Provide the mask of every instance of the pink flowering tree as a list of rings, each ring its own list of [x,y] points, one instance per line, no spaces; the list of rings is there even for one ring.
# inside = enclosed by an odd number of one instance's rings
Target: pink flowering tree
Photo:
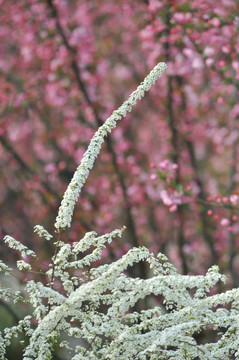
[[[0,48],[2,56],[0,62],[1,126],[0,130],[1,174],[1,232],[10,234],[27,244],[33,225],[38,222],[51,227],[63,193],[95,130],[147,72],[159,61],[166,61],[168,65],[167,77],[163,77],[160,92],[153,88],[151,96],[146,98],[108,139],[78,202],[73,226],[70,231],[70,238],[74,241],[87,230],[109,231],[120,222],[128,227],[124,242],[115,242],[105,254],[114,260],[133,246],[146,245],[153,251],[163,250],[184,273],[203,273],[210,264],[219,264],[230,274],[233,285],[237,284],[238,270],[236,266],[238,227],[237,215],[238,201],[237,185],[238,179],[237,150],[238,138],[238,83],[239,77],[237,0],[219,2],[175,1],[97,1],[85,2],[56,0],[12,2],[1,0]],[[37,250],[41,246],[36,237],[34,244]],[[46,252],[51,250],[46,242]]]

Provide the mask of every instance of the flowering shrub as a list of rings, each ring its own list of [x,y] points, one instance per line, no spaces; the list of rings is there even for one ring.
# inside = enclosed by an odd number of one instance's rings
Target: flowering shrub
[[[47,270],[42,270],[41,274],[45,276],[43,281],[26,278],[26,285],[16,290],[0,285],[1,298],[6,302],[21,303],[31,305],[33,309],[32,313],[19,320],[17,325],[5,328],[0,334],[0,360],[6,359],[7,348],[11,343],[12,338],[24,333],[25,339],[18,342],[24,345],[23,360],[40,359],[48,360],[53,358],[54,349],[61,347],[68,351],[70,358],[74,360],[87,359],[200,359],[239,359],[239,289],[235,289],[219,294],[208,294],[219,281],[227,280],[219,272],[217,266],[212,266],[204,276],[187,276],[178,274],[173,265],[169,263],[167,257],[160,252],[156,257],[144,247],[133,248],[115,262],[97,266],[97,261],[101,259],[103,250],[116,236],[121,237],[125,227],[101,236],[92,231],[86,233],[82,239],[71,244],[61,241],[61,233],[66,227],[70,227],[75,204],[97,156],[105,137],[116,125],[117,121],[127,114],[167,67],[164,63],[159,63],[123,104],[119,109],[115,111],[97,131],[93,137],[64,195],[55,224],[57,238],[54,243],[55,251]],[[36,253],[10,236],[5,236],[4,241],[10,248],[20,252],[21,260],[17,261],[17,270],[34,275],[34,262],[39,260]],[[148,266],[151,275],[147,279],[129,276],[135,264]],[[50,242],[55,237],[38,224],[33,231]],[[0,260],[0,270],[7,277],[14,276],[15,271]],[[166,191],[160,195],[166,205],[171,206],[168,200]],[[205,342],[200,338],[205,332],[209,333],[210,342]]]

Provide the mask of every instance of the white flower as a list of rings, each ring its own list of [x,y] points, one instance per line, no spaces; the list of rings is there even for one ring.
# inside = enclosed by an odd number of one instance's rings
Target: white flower
[[[10,273],[12,269],[7,265],[0,260],[0,273],[2,271],[6,274],[10,274]]]
[[[31,266],[30,264],[25,262],[26,261],[20,260],[18,261],[17,262],[17,268],[20,270],[25,270],[29,271],[31,270]]]
[[[8,235],[4,237],[4,239],[5,243],[11,248],[19,251],[20,252],[22,257],[26,258],[28,256],[36,257],[36,255],[33,251],[29,249],[18,241],[16,240],[12,237]]]
[[[43,226],[39,225],[35,225],[34,228],[34,232],[36,232],[40,237],[44,237],[46,240],[50,240],[53,236],[49,234],[49,233]]]
[[[127,114],[126,113],[131,111],[133,105],[144,96],[145,91],[148,91],[150,88],[161,75],[166,68],[167,67],[165,63],[158,63],[145,79],[123,104],[121,105],[119,109],[114,111],[110,117],[105,122],[97,131],[93,137],[86,152],[84,154],[81,163],[76,170],[71,181],[66,190],[56,219],[55,226],[58,231],[67,227],[70,227],[74,209],[77,200],[80,192],[88,177],[89,171],[93,166],[95,160],[100,150],[105,137],[112,129],[116,127],[117,121]]]

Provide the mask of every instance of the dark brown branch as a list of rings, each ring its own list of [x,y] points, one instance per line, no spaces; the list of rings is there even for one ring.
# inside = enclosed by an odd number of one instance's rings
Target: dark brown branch
[[[36,173],[33,169],[29,167],[18,153],[11,144],[6,137],[1,135],[0,137],[0,141],[5,149],[6,150],[11,154],[20,167],[21,168],[22,168],[27,175],[27,177],[31,177],[34,175],[36,175]],[[51,193],[54,197],[55,198],[59,200],[60,198],[58,194],[52,189],[46,181],[42,180],[41,179],[41,183],[49,193]],[[43,199],[45,203],[46,201],[46,200],[43,194],[41,194],[41,195]]]
[[[200,203],[204,204],[204,206],[200,206],[199,212],[201,221],[202,229],[202,233],[203,237],[208,245],[209,249],[211,253],[211,263],[212,265],[218,263],[218,254],[215,248],[212,237],[212,233],[210,231],[210,226],[211,228],[210,222],[208,218],[207,212],[211,204],[209,206],[209,203],[204,199],[206,199],[203,182],[202,181],[199,175],[199,172],[195,154],[194,146],[192,142],[187,139],[185,141],[186,143],[190,159],[192,168],[194,172],[195,180],[199,189],[198,197],[197,199]]]
[[[19,154],[13,147],[6,137],[7,136],[0,136],[0,141],[6,151],[8,151],[12,156],[16,162],[20,167],[23,171],[24,176],[28,178],[32,178],[34,175],[38,175],[39,174],[28,165],[25,162]],[[53,190],[45,180],[41,179],[39,180],[47,192],[52,195],[54,202],[60,203],[61,199],[61,197],[58,193]],[[49,204],[49,200],[42,191],[38,190],[39,194],[44,202],[47,206]],[[91,231],[91,227],[85,220],[81,219],[81,222],[87,231]]]
[[[237,272],[235,268],[235,259],[237,254],[236,247],[235,236],[233,232],[228,232],[229,256],[229,268],[233,284],[234,287],[238,287],[239,283],[238,273]],[[239,141],[238,139],[233,143],[232,148],[232,155],[231,153],[232,164],[229,173],[229,175],[227,193],[228,195],[232,194],[233,190],[235,190],[235,177],[238,160],[237,161],[238,155],[238,149]],[[238,120],[236,117],[234,120],[234,130],[237,129],[237,124]],[[230,211],[230,220],[232,223],[232,215],[233,217],[232,211]]]
[[[181,184],[180,171],[180,162],[179,164],[180,156],[180,152],[179,133],[176,124],[175,117],[173,109],[173,77],[168,75],[167,90],[167,101],[166,105],[168,114],[168,124],[171,131],[171,143],[173,151],[172,157],[172,161],[178,165],[176,172],[176,184]],[[186,242],[184,234],[184,212],[181,206],[178,206],[177,213],[180,223],[177,235],[177,242],[179,250],[179,254],[182,262],[182,269],[184,274],[188,274],[188,267],[185,254],[184,253],[183,248]],[[171,60],[170,47],[170,43],[169,39],[171,27],[172,27],[171,20],[171,8],[170,4],[166,4],[166,26],[165,33],[167,40],[165,43],[166,62],[169,62]]]
[[[207,215],[207,211],[209,208],[209,204],[205,201],[206,197],[205,194],[204,185],[200,176],[199,171],[198,164],[195,153],[194,145],[192,141],[185,139],[185,143],[187,147],[188,152],[192,168],[194,172],[194,178],[197,185],[199,189],[198,201],[205,204],[204,206],[200,206],[199,211],[200,218],[202,230],[202,235],[208,246],[211,254],[211,265],[218,263],[218,255],[213,243],[212,234],[210,230],[211,225]],[[186,112],[186,107],[187,107],[185,95],[183,91],[183,81],[182,77],[177,76],[176,80],[181,91],[181,109],[183,116]]]
[[[7,139],[6,136],[0,135],[0,141],[5,149],[12,155],[15,160],[20,166],[23,170],[27,172],[27,174],[31,175],[31,177],[34,173],[28,166],[13,147]]]

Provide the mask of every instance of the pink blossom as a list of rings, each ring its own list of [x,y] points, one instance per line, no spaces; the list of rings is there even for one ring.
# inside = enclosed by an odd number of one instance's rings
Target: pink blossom
[[[229,196],[231,203],[236,204],[238,200],[238,195],[234,194],[232,194],[231,196],[230,194],[230,198]]]
[[[209,22],[214,26],[217,27],[219,27],[221,23],[219,19],[215,17]]]
[[[160,193],[161,198],[164,204],[168,206],[172,206],[173,205],[173,201],[172,200],[169,196],[167,191],[166,190],[162,190]]]
[[[215,48],[209,46],[206,46],[205,50],[204,48],[204,54],[209,57],[212,57],[210,56],[214,55],[215,51]]]
[[[152,174],[150,177],[151,180],[156,180],[158,178],[157,175],[158,174]]]
[[[238,69],[239,71],[239,61],[233,61],[232,64],[233,69],[237,71]]]
[[[218,97],[217,102],[217,103],[222,104],[223,102],[223,98],[222,97]]]
[[[194,55],[194,51],[192,49],[188,48],[184,48],[183,50],[183,54],[188,57],[190,58]]]
[[[222,226],[228,226],[230,224],[230,220],[226,218],[223,218],[220,223]]]
[[[229,44],[225,45],[222,47],[222,51],[227,54],[229,54],[231,51],[231,49],[229,45],[227,45]]]
[[[205,62],[208,67],[209,67],[214,63],[214,59],[210,58],[208,58],[208,60],[207,58]]]
[[[169,160],[167,159],[165,160],[163,160],[163,161],[159,163],[159,167],[162,169],[165,169],[169,164]]]
[[[197,57],[193,59],[192,66],[194,69],[200,69],[204,67],[204,65],[202,59],[198,57]]]
[[[173,205],[169,207],[169,211],[171,212],[175,212],[177,210],[177,206],[178,205],[174,204]]]
[[[50,163],[45,166],[45,171],[48,173],[56,173],[56,165],[54,163]]]

